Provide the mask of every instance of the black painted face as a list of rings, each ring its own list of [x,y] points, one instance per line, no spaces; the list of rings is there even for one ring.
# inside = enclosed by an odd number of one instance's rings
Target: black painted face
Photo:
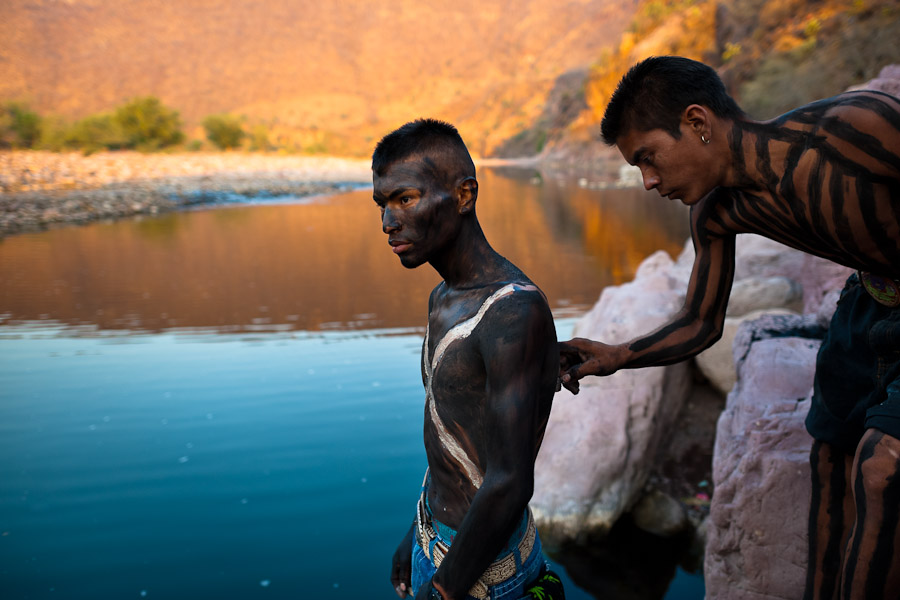
[[[459,212],[456,191],[447,187],[437,176],[439,172],[433,162],[427,158],[411,158],[391,165],[382,176],[373,175],[374,190],[373,197],[381,212],[383,230],[389,237],[388,242],[406,268],[415,268],[438,257],[458,235],[461,216]]]

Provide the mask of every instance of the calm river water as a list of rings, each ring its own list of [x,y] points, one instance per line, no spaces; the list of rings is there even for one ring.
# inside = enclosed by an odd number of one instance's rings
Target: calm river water
[[[407,272],[389,250],[369,189],[326,198],[220,207],[8,237],[0,241],[0,597],[7,599],[183,599],[394,598],[388,579],[390,556],[410,521],[424,466],[421,433],[423,393],[418,364],[428,292],[439,280],[428,267]],[[556,313],[560,338],[567,338],[575,318],[594,302],[604,286],[630,279],[642,258],[661,248],[677,256],[688,236],[686,209],[642,190],[595,190],[528,171],[482,171],[478,213],[490,242],[545,290]],[[678,571],[664,598],[683,600],[703,597],[702,577]],[[570,600],[593,598],[559,564]],[[622,598],[660,598],[662,593],[626,594]],[[577,575],[584,588],[601,589]]]

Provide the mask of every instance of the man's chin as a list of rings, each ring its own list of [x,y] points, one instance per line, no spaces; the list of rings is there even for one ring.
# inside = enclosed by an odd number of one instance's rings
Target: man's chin
[[[401,265],[408,269],[414,269],[422,265],[425,261],[418,260],[414,257],[410,256],[405,256],[401,255],[400,258]]]

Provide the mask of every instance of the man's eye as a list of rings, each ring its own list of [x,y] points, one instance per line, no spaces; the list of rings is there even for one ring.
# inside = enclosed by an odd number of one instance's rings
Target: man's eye
[[[407,204],[412,201],[412,197],[410,196],[403,196],[400,198],[400,202],[403,204]]]

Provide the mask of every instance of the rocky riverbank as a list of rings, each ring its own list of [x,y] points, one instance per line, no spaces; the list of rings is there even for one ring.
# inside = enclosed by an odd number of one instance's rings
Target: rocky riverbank
[[[30,151],[0,152],[0,236],[18,232],[39,230],[60,224],[78,223],[143,214],[155,214],[192,205],[288,195],[305,196],[329,193],[371,183],[370,161],[338,158],[231,153],[209,154],[144,154],[133,152],[106,152],[85,156],[79,153],[57,153]]]

